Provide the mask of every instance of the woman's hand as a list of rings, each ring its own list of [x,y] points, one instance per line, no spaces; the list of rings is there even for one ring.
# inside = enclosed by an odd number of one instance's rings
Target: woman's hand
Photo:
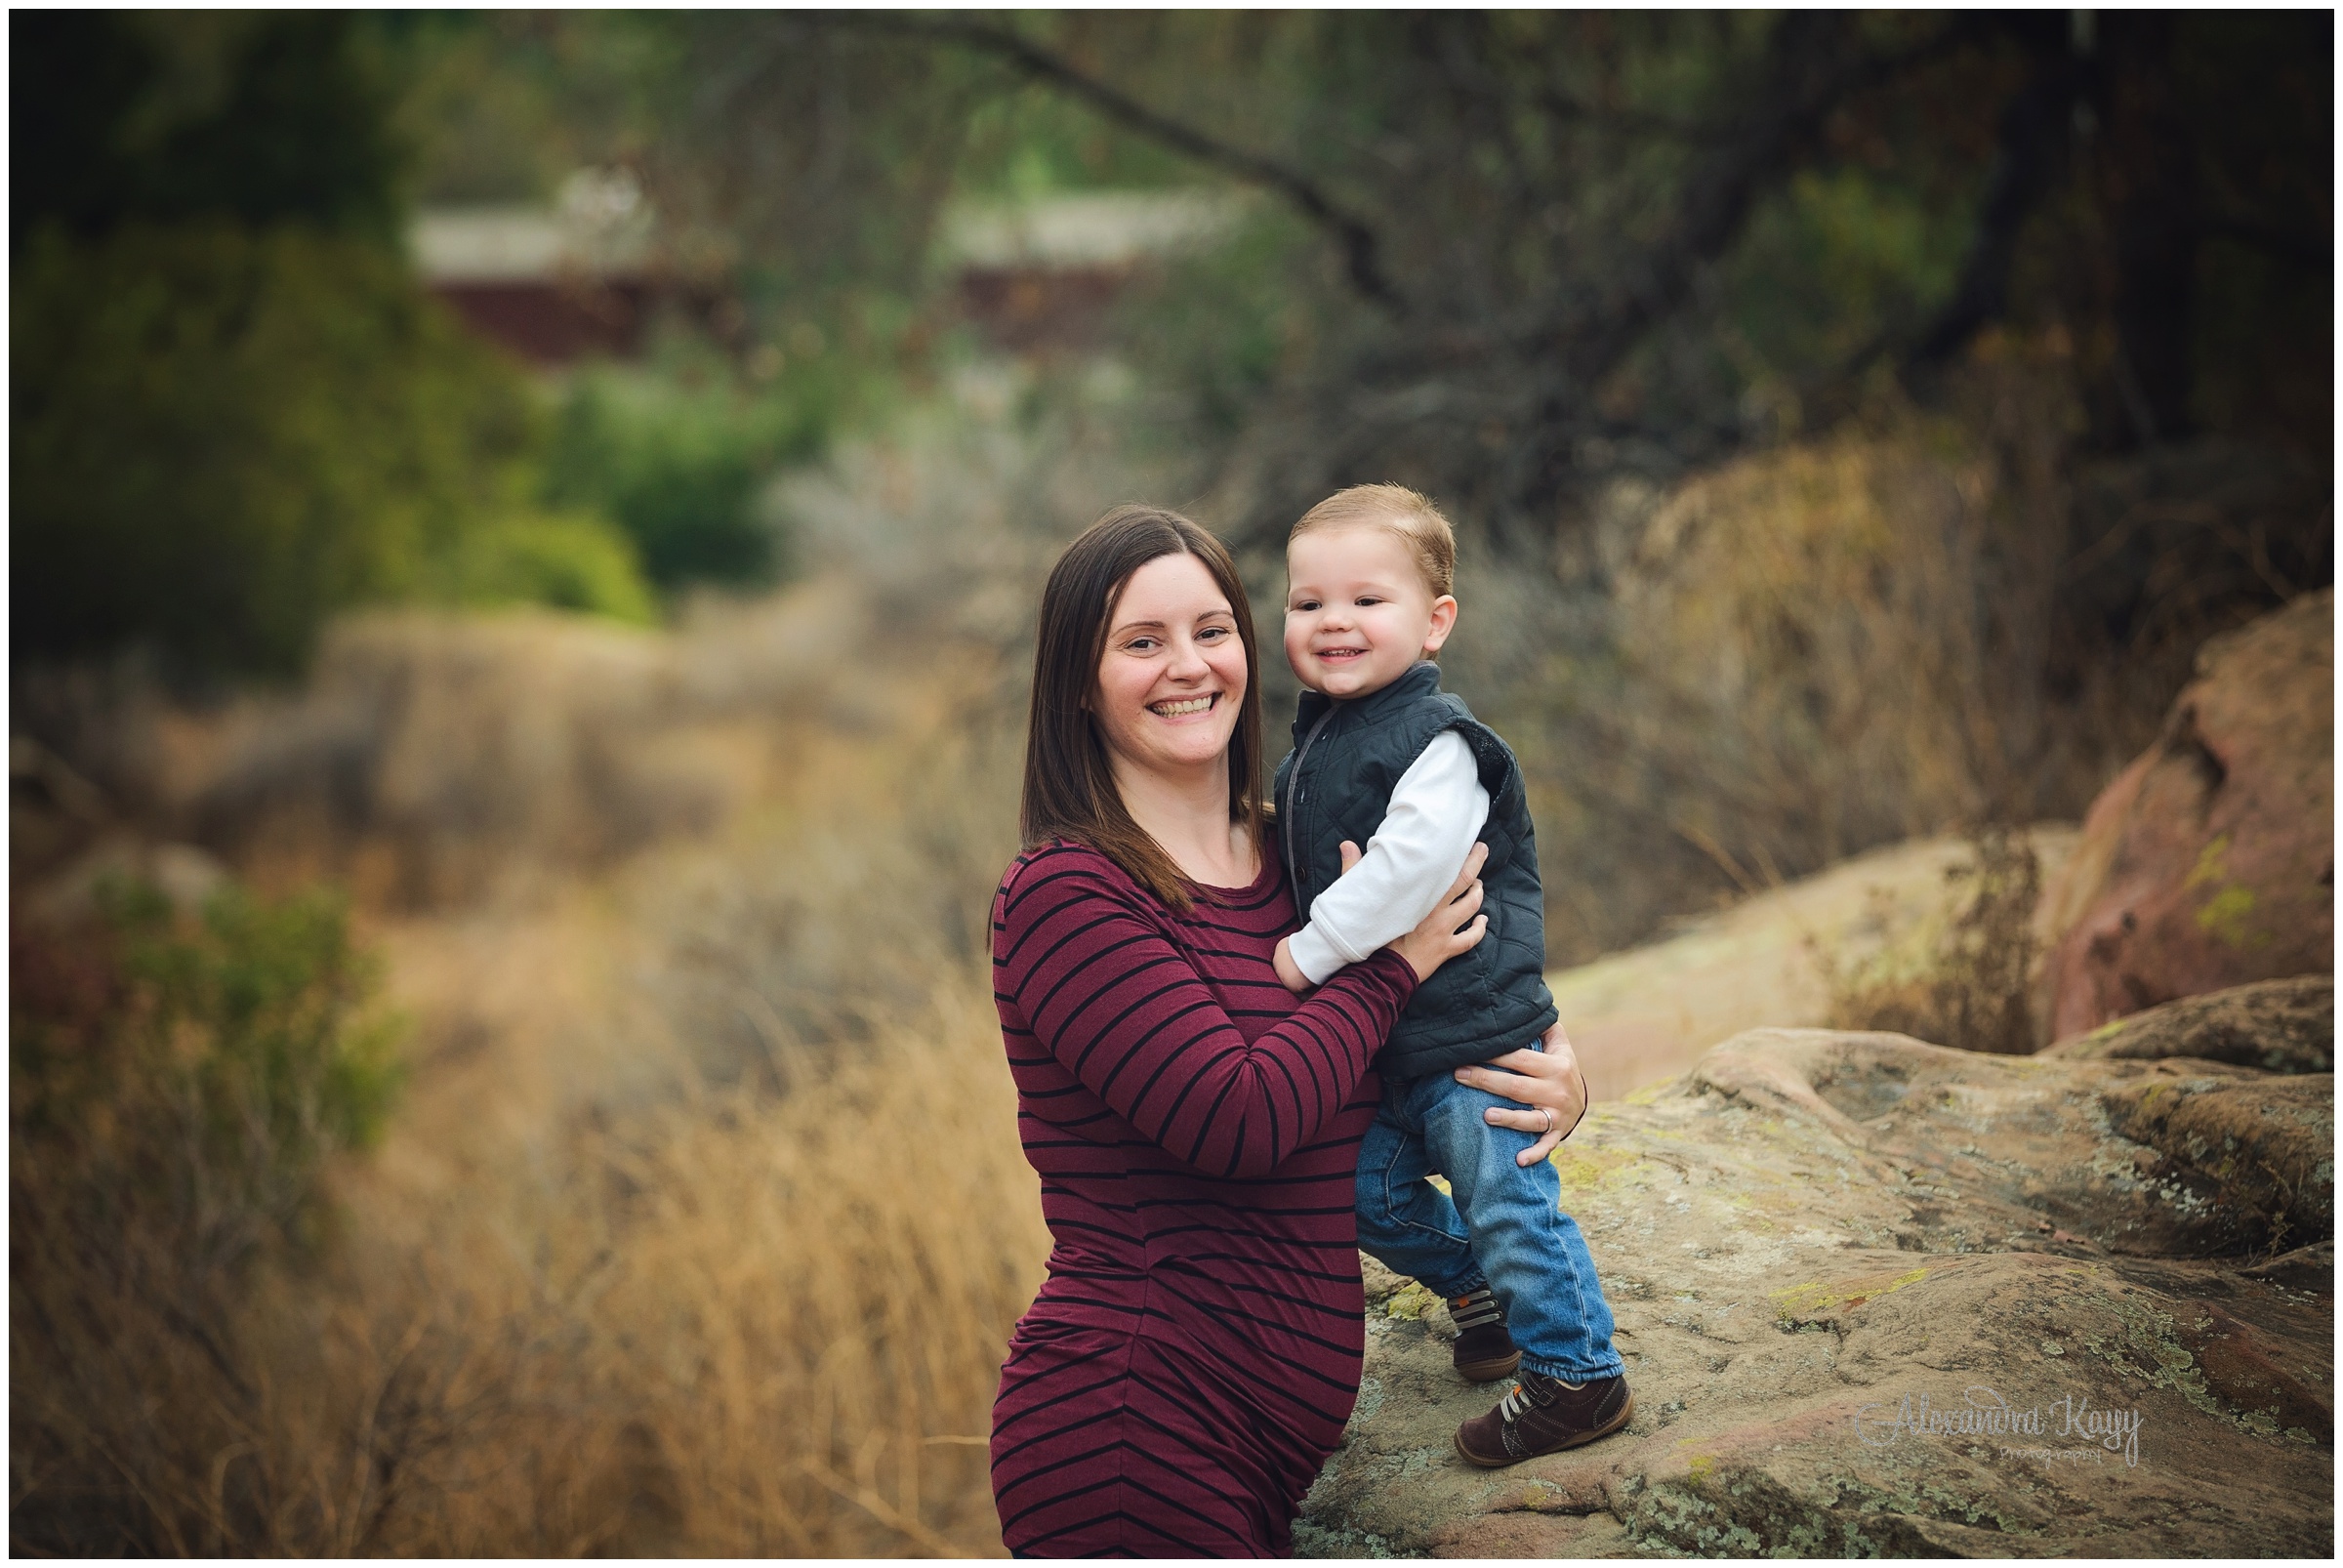
[[[1414,968],[1418,984],[1430,977],[1444,963],[1478,944],[1487,929],[1487,916],[1479,914],[1484,892],[1477,876],[1489,852],[1486,844],[1476,843],[1467,855],[1459,877],[1429,915],[1412,930],[1388,945]]]
[[[1559,1020],[1542,1037],[1541,1050],[1520,1049],[1484,1063],[1455,1069],[1459,1083],[1524,1102],[1529,1108],[1491,1107],[1483,1113],[1488,1124],[1541,1135],[1536,1143],[1516,1155],[1517,1166],[1527,1167],[1546,1158],[1574,1131],[1588,1105],[1588,1094],[1573,1048]]]

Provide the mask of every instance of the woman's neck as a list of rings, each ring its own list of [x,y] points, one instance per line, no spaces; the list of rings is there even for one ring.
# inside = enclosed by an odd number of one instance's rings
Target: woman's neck
[[[1207,887],[1239,887],[1250,886],[1259,874],[1257,853],[1249,834],[1230,818],[1226,756],[1193,773],[1173,775],[1125,765],[1119,758],[1110,760],[1119,794],[1134,824],[1156,841],[1184,876]]]

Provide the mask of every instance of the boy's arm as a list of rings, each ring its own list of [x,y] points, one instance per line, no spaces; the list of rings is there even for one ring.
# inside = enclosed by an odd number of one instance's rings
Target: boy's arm
[[[1432,909],[1456,878],[1487,819],[1490,802],[1469,744],[1453,729],[1440,733],[1396,783],[1384,815],[1360,861],[1314,900],[1306,927],[1280,944],[1277,970],[1290,988],[1299,991],[1320,983],[1343,966],[1357,963],[1415,928]]]

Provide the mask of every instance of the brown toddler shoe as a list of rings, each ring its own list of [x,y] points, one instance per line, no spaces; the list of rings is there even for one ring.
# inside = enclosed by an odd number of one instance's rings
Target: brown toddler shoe
[[[1453,1348],[1453,1363],[1457,1372],[1470,1382],[1487,1382],[1510,1376],[1517,1369],[1521,1354],[1509,1336],[1501,1304],[1496,1299],[1487,1286],[1448,1300],[1448,1311],[1459,1333]]]
[[[1588,1443],[1623,1428],[1632,1414],[1632,1396],[1624,1378],[1616,1377],[1573,1384],[1524,1369],[1512,1390],[1490,1413],[1463,1423],[1455,1434],[1456,1449],[1466,1462],[1482,1467],[1498,1467]]]

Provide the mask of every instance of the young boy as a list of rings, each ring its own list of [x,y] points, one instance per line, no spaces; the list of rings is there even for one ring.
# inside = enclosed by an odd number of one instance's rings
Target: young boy
[[[1383,1099],[1360,1151],[1356,1208],[1361,1248],[1446,1298],[1459,1332],[1454,1364],[1475,1382],[1520,1372],[1498,1408],[1459,1426],[1455,1445],[1467,1462],[1492,1468],[1589,1442],[1624,1427],[1633,1406],[1611,1337],[1614,1322],[1579,1227],[1558,1210],[1559,1179],[1548,1162],[1516,1163],[1535,1135],[1487,1124],[1483,1110],[1514,1103],[1458,1082],[1453,1070],[1536,1043],[1558,1015],[1543,980],[1542,902],[1522,776],[1509,748],[1440,686],[1435,655],[1455,624],[1453,530],[1428,499],[1393,484],[1344,489],[1312,509],[1290,532],[1284,647],[1306,691],[1273,786],[1282,850],[1304,928],[1278,946],[1277,970],[1292,990],[1304,991],[1414,928],[1452,885],[1476,838],[1490,846],[1481,876],[1489,928],[1475,949],[1450,962],[1418,990],[1379,1056]],[[1450,1180],[1454,1201],[1425,1179],[1437,1171]],[[1364,842],[1366,853],[1345,873],[1346,852]]]

